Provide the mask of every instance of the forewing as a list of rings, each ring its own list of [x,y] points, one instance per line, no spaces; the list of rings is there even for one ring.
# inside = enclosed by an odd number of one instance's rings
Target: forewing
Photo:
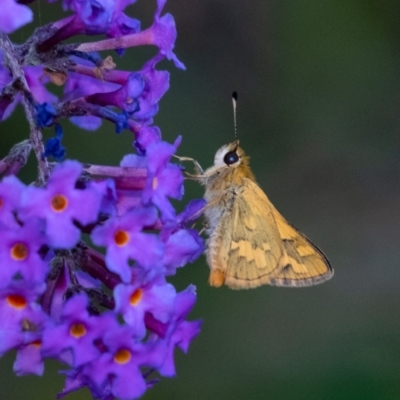
[[[227,193],[223,202],[226,206],[214,231],[210,236],[208,259],[212,272],[209,280],[212,285],[213,270],[222,271],[226,285],[234,289],[242,289],[255,287],[265,284],[271,284],[271,278],[279,267],[280,261],[284,255],[283,245],[274,219],[273,212],[270,208],[270,204],[265,194],[251,180],[246,179],[245,184],[239,187],[236,192]]]

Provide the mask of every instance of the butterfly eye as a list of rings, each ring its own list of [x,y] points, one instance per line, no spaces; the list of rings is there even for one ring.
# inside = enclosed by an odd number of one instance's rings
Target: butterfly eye
[[[234,151],[230,151],[224,156],[224,160],[225,164],[230,165],[236,163],[239,159],[239,158],[238,154]]]

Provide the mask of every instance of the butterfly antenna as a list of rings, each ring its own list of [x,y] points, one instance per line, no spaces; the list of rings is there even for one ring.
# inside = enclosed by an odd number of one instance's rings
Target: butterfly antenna
[[[236,116],[237,102],[237,93],[235,90],[232,94],[233,113],[234,115],[234,133],[236,145],[236,149],[238,147],[239,141],[238,143],[237,128]]]

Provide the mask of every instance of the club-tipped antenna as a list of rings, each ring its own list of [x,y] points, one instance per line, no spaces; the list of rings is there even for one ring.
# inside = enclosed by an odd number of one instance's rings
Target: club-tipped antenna
[[[236,143],[236,147],[237,147],[239,143],[238,144],[237,127],[236,114],[237,104],[237,100],[238,98],[237,93],[235,90],[232,94],[233,113],[234,115],[234,134]]]

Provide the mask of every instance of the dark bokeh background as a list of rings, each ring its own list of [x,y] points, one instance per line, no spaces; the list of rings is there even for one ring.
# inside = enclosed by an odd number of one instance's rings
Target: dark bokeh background
[[[179,271],[173,281],[180,290],[192,282],[198,287],[198,302],[191,316],[204,319],[202,332],[185,356],[177,353],[177,379],[165,379],[145,395],[146,399],[209,399],[340,400],[344,399],[383,400],[400,399],[400,187],[399,183],[400,161],[400,3],[395,0],[268,0],[241,1],[233,0],[170,0],[167,8],[176,18],[178,33],[176,52],[187,67],[187,72],[175,70],[169,62],[160,65],[172,71],[171,88],[163,100],[156,121],[169,142],[182,133],[184,139],[179,154],[195,157],[205,166],[211,165],[216,148],[233,139],[233,124],[230,95],[234,89],[239,93],[238,130],[242,145],[252,158],[252,166],[260,184],[283,215],[302,230],[325,251],[335,269],[335,277],[329,282],[313,288],[291,289],[264,287],[248,291],[216,290],[207,286],[208,268],[203,258]],[[133,140],[127,131],[117,137],[108,123],[98,132],[84,132],[64,123],[69,128],[66,139],[69,157],[89,162],[117,164]],[[33,377],[15,378],[11,373],[12,356],[0,360],[0,399],[52,399],[63,381],[56,373],[56,363],[48,363],[46,379]],[[21,111],[1,125],[0,156],[6,154],[10,146],[28,135]],[[154,49],[131,49],[118,64],[121,68],[138,68]],[[35,20],[37,25],[51,21],[60,5],[38,0],[31,7],[41,15]],[[140,0],[130,11],[149,24],[154,8],[154,2]],[[202,195],[202,189],[188,181],[185,200]],[[24,41],[32,26],[13,35],[15,41]],[[90,399],[88,391],[68,396],[69,400]],[[22,175],[27,179],[33,176],[34,164],[33,159]]]

